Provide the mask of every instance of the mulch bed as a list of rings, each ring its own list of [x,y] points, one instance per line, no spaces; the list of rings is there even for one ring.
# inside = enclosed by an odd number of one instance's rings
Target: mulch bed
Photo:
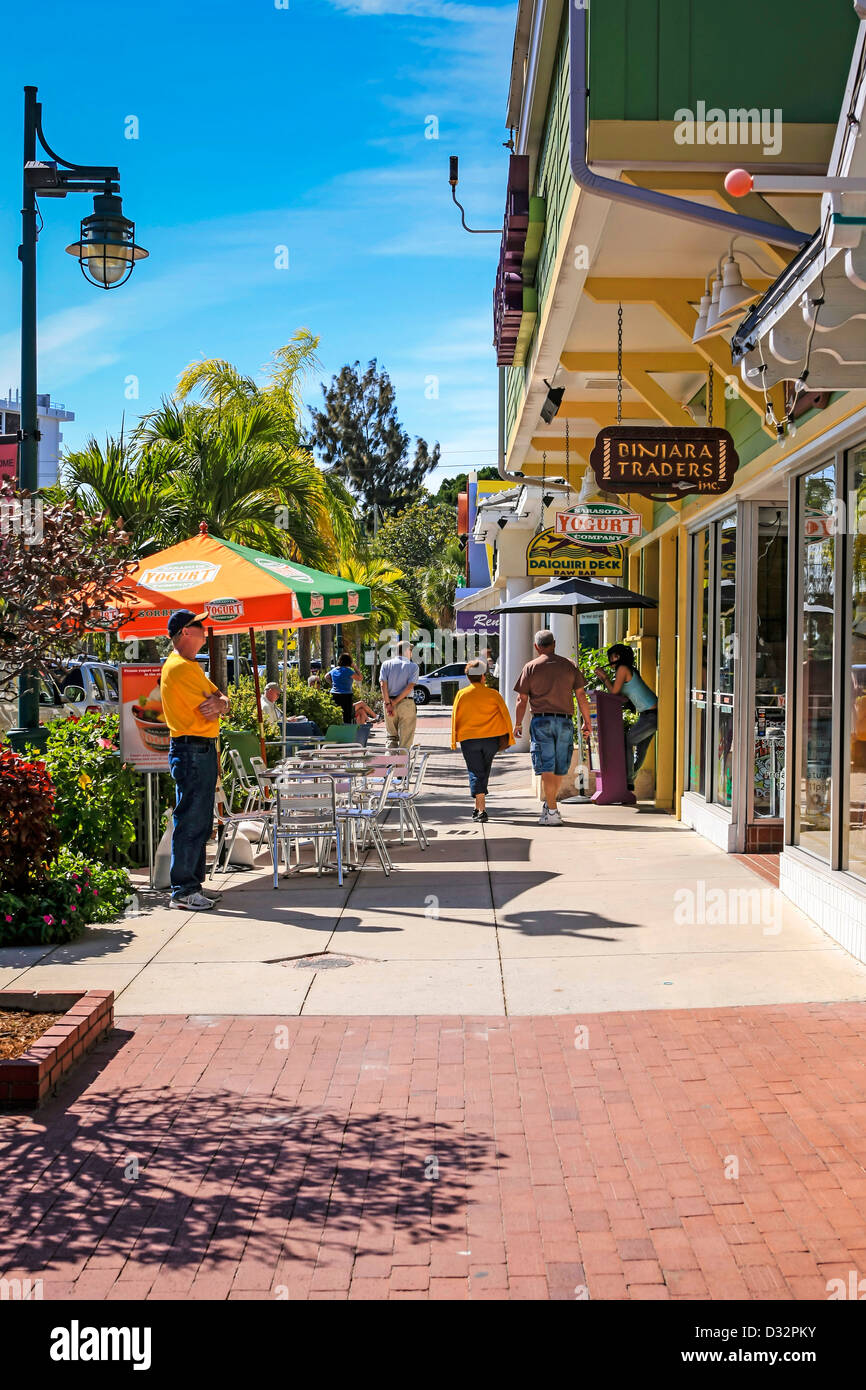
[[[55,1023],[63,1017],[63,1013],[35,1013],[22,1010],[0,1010],[0,1060],[16,1059],[26,1053],[32,1044]]]

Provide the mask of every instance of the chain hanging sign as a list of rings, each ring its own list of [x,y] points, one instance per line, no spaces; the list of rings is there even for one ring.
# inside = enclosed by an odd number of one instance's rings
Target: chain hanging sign
[[[720,495],[730,490],[739,461],[730,432],[723,429],[708,427],[684,429],[617,425],[601,429],[589,458],[598,486],[606,492],[640,494],[660,500],[671,500],[693,494]]]
[[[578,505],[566,512],[556,512],[556,535],[573,535],[579,537],[582,544],[600,547],[608,546],[624,540],[635,539],[641,535],[642,524],[640,515],[626,507],[613,503],[592,502]]]

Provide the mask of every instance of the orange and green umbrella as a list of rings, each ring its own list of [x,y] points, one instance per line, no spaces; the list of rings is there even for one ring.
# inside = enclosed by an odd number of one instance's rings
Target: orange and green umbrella
[[[130,589],[128,602],[113,605],[122,635],[144,638],[164,636],[171,611],[181,608],[204,614],[204,626],[218,634],[273,630],[362,620],[370,615],[371,605],[369,588],[209,534],[203,524],[200,534],[158,553],[139,560],[127,579]]]

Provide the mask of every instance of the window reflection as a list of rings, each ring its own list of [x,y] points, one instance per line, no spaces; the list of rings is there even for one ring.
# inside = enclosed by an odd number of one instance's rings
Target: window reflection
[[[800,481],[800,514],[803,518],[802,555],[802,590],[803,614],[799,655],[802,671],[800,768],[797,782],[795,835],[801,847],[830,862],[830,816],[832,785],[831,748],[832,728],[835,530],[834,519],[836,487],[835,462],[804,476]]]
[[[848,868],[859,877],[866,879],[866,535],[861,534],[861,525],[866,531],[866,447],[856,452],[850,462],[849,493],[856,493],[856,516],[852,527],[850,596],[851,600],[851,625],[850,668],[847,697],[850,702],[849,795],[848,812],[849,837],[848,854]]]

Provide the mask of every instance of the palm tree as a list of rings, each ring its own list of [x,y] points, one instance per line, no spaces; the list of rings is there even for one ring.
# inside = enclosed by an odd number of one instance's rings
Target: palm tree
[[[376,640],[384,629],[390,628],[399,632],[410,616],[410,600],[400,584],[404,573],[382,558],[362,554],[342,561],[339,568],[340,577],[369,588],[371,595],[371,614],[364,619],[351,625],[351,638],[348,644],[353,647],[355,656],[359,659],[361,648],[372,640]],[[344,625],[344,641],[350,629],[350,625]]]
[[[454,622],[456,589],[464,579],[465,564],[464,555],[458,541],[452,540],[445,546],[440,557],[421,572],[420,595],[424,608],[439,629],[449,630]]]

